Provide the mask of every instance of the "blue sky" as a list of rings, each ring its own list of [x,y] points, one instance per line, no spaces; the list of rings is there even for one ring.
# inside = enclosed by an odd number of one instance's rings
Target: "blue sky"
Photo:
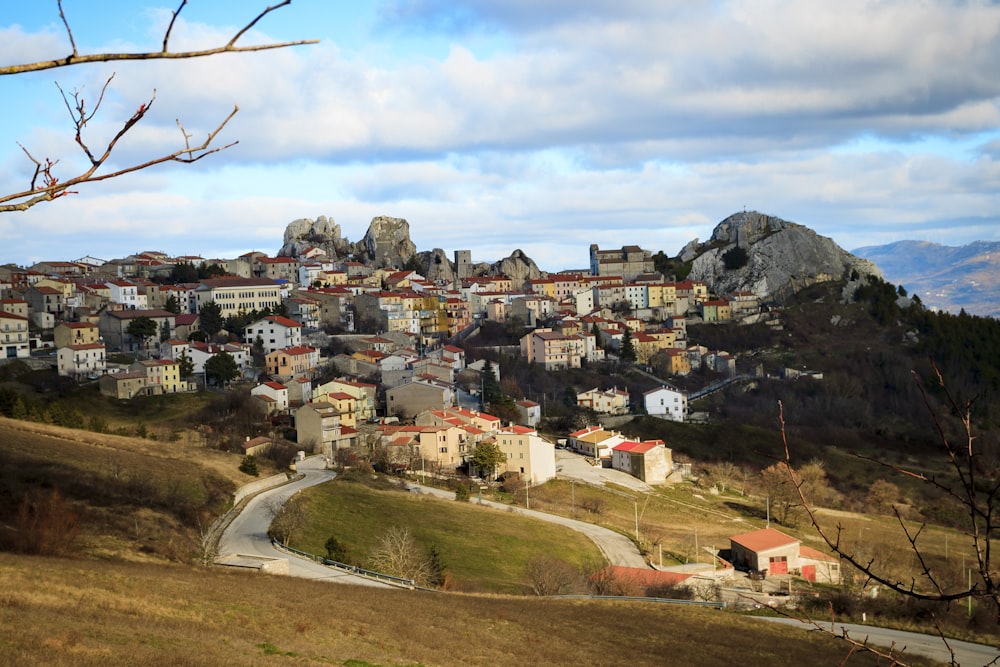
[[[365,3],[298,0],[264,19],[243,43],[319,38],[319,45],[199,60],[103,64],[0,78],[3,104],[0,143],[0,192],[23,190],[32,172],[18,142],[38,157],[59,158],[58,174],[68,177],[82,163],[55,83],[93,97],[111,72],[116,75],[100,114],[87,128],[87,140],[99,146],[156,90],[154,107],[115,155],[116,165],[138,162],[181,147],[177,120],[198,140],[238,104],[241,109],[219,139],[240,144],[193,165],[166,165],[104,183],[82,186],[77,194],[21,213],[0,214],[0,262],[119,257],[146,249],[224,258],[254,249],[276,253],[288,221],[331,216],[350,240],[360,240],[375,215],[406,217],[418,249],[471,249],[474,261],[495,261],[520,247],[545,270],[586,266],[589,243],[611,248],[633,243],[674,256],[692,238],[707,239],[718,221],[746,207],[807,225],[847,249],[913,238],[952,245],[1000,238],[1000,4],[983,0],[846,0],[836,3],[808,0],[654,1],[632,0],[398,0]],[[174,3],[63,0],[79,51],[156,50]],[[69,48],[55,0],[40,0],[5,8],[0,18],[0,65],[66,56]],[[223,43],[270,2],[190,0],[174,30],[175,48],[198,48]]]

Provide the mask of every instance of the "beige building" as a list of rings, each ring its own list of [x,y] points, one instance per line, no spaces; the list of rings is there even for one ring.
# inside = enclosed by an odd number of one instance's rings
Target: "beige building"
[[[394,450],[392,460],[399,461],[417,458],[417,463],[412,463],[414,469],[437,470],[453,470],[462,464],[464,455],[469,451],[468,435],[465,430],[455,425],[446,424],[442,425],[405,426],[383,425],[379,427],[380,444]]]
[[[535,429],[522,426],[511,426],[499,430],[495,437],[496,442],[506,457],[506,471],[518,473],[531,484],[541,484],[556,477],[555,452],[554,445],[540,437]]]
[[[340,421],[340,413],[330,404],[322,401],[308,403],[298,408],[295,412],[295,423],[299,445],[305,450],[331,457],[336,450],[350,447],[356,435],[356,430],[348,428],[342,428]]]
[[[84,345],[97,343],[100,338],[100,332],[99,328],[96,324],[89,322],[62,322],[55,327],[54,332],[54,343],[57,348],[67,347],[73,345]]]
[[[623,415],[628,414],[630,407],[630,397],[628,391],[616,388],[602,390],[596,388],[577,394],[577,403],[579,407],[589,408],[600,414]]]
[[[90,343],[58,347],[57,353],[57,371],[60,376],[70,377],[79,380],[86,378],[95,378],[105,373],[107,369],[106,360],[106,351],[103,343]]]
[[[182,383],[180,378],[179,365],[176,361],[165,359],[145,360],[136,362],[129,367],[130,372],[136,372],[141,371],[145,373],[147,386],[152,388],[152,393],[174,393],[188,389],[186,383]]]
[[[535,363],[541,365],[547,370],[557,370],[571,368],[579,368],[581,364],[581,341],[573,337],[558,333],[549,328],[539,328],[527,334],[520,339],[521,356],[527,359],[528,363]]]
[[[649,484],[663,484],[673,471],[672,450],[666,447],[662,440],[640,441],[626,441],[615,446],[612,451],[612,468],[626,472]]]
[[[568,448],[596,460],[611,458],[613,448],[626,440],[621,434],[614,431],[605,430],[601,425],[587,427],[568,435]]]
[[[25,317],[5,312],[0,312],[0,354],[3,358],[10,359],[30,356],[29,329],[29,320]]]
[[[278,307],[281,302],[280,286],[272,280],[264,278],[246,278],[228,276],[219,278],[203,280],[195,290],[196,303],[198,311],[208,302],[214,302],[219,305],[223,318],[238,314]]]
[[[266,372],[273,377],[288,379],[299,375],[310,375],[318,363],[319,353],[317,349],[306,346],[296,346],[277,350],[266,355],[265,360]]]

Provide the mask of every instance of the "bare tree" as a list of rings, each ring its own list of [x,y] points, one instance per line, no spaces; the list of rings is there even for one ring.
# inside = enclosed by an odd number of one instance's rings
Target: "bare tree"
[[[293,537],[306,525],[307,515],[301,498],[295,496],[283,502],[279,499],[273,498],[264,503],[264,510],[272,519],[268,532],[270,537],[285,545],[289,545]]]
[[[541,554],[528,560],[525,566],[525,574],[530,582],[531,591],[537,596],[558,595],[563,595],[575,592],[580,586],[580,574],[578,570],[566,562],[547,554]]]
[[[427,554],[423,553],[408,529],[400,527],[390,527],[379,540],[378,546],[373,550],[371,557],[371,569],[393,576],[405,579],[411,579],[418,584],[427,584],[432,574],[431,564]]]
[[[839,522],[833,530],[821,526],[814,508],[806,499],[801,480],[789,475],[788,479],[796,487],[803,508],[817,533],[833,551],[870,581],[877,582],[893,592],[912,599],[946,604],[962,600],[975,600],[989,606],[996,622],[1000,624],[1000,588],[992,558],[992,546],[997,537],[997,512],[1000,505],[1000,462],[994,452],[987,451],[974,429],[973,418],[974,398],[960,403],[948,389],[936,366],[934,372],[948,414],[944,414],[932,404],[918,375],[913,371],[912,377],[931,416],[944,459],[952,474],[945,476],[933,476],[865,455],[856,456],[893,474],[921,482],[963,508],[963,528],[973,552],[973,565],[967,580],[951,578],[933,568],[925,542],[921,541],[926,524],[907,523],[897,506],[891,507],[899,528],[909,546],[917,570],[902,578],[887,569],[885,560],[860,553],[858,543],[848,540],[845,527]],[[779,401],[779,417],[785,457],[783,463],[790,472],[791,451],[786,435],[783,409]],[[854,650],[874,651],[865,643],[850,640]],[[810,619],[803,619],[820,629],[821,625]],[[951,650],[943,633],[939,630],[943,643]]]
[[[220,146],[213,146],[216,137],[238,111],[238,105],[200,142],[194,141],[178,119],[177,124],[181,134],[182,147],[167,154],[107,173],[98,173],[124,136],[146,116],[156,99],[155,89],[147,100],[139,104],[136,110],[102,148],[93,149],[90,140],[84,138],[84,129],[99,110],[114,74],[105,82],[93,104],[88,107],[80,91],[76,90],[69,94],[60,87],[59,89],[75,130],[75,141],[90,163],[83,171],[69,178],[59,178],[54,171],[60,159],[37,158],[22,144],[21,149],[35,167],[26,189],[0,196],[0,212],[24,211],[36,205],[74,193],[74,188],[85,183],[106,180],[168,162],[193,163],[207,156],[235,145],[236,141]],[[62,1],[57,0],[57,7],[71,45],[71,53],[61,58],[21,64],[0,66],[0,76],[53,69],[88,63],[119,61],[196,58],[230,52],[253,52],[316,43],[314,39],[241,46],[236,43],[266,15],[291,3],[287,0],[266,8],[242,28],[226,43],[212,48],[190,51],[171,51],[170,40],[176,20],[188,2],[183,0],[174,12],[164,33],[161,51],[123,53],[113,52],[82,54],[78,52],[72,30],[63,10]]]

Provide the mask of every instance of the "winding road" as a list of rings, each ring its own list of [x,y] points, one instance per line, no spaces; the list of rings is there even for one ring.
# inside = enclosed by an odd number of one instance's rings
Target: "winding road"
[[[271,517],[266,507],[271,504],[284,502],[298,491],[334,479],[335,473],[324,468],[324,458],[316,456],[297,463],[298,471],[304,475],[301,479],[261,493],[250,499],[225,529],[220,539],[219,553],[227,555],[237,554],[251,558],[288,560],[290,576],[372,586],[388,586],[383,583],[321,564],[277,549],[271,543],[267,533]],[[610,564],[641,568],[649,567],[635,545],[628,537],[597,525],[549,514],[482,500],[481,505],[507,512],[513,512],[573,529],[591,538]],[[427,495],[453,501],[455,493],[431,487],[411,485]]]
[[[297,463],[297,470],[304,475],[301,479],[261,493],[250,499],[240,512],[234,517],[221,536],[219,546],[219,554],[237,554],[254,558],[287,560],[291,576],[342,583],[370,586],[390,587],[385,584],[278,550],[272,545],[268,536],[268,529],[271,519],[269,512],[265,509],[267,504],[272,502],[283,503],[298,491],[334,479],[335,472],[324,469],[324,457],[311,457]]]

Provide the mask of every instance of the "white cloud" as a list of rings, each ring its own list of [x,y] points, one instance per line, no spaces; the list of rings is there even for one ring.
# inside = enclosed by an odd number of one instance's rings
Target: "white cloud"
[[[733,0],[715,3],[567,0],[445,3],[427,1],[383,3],[379,28],[360,51],[340,47],[335,36],[318,46],[190,61],[117,64],[73,71],[69,78],[93,90],[115,68],[114,91],[87,136],[107,137],[156,89],[155,107],[118,152],[115,164],[138,162],[179,147],[178,118],[198,142],[238,103],[240,111],[219,139],[241,143],[190,168],[161,168],[83,193],[72,202],[73,227],[64,224],[67,201],[31,213],[31,224],[85,245],[87,228],[111,244],[116,233],[155,243],[157,230],[170,229],[169,240],[197,253],[199,241],[245,248],[244,235],[257,247],[278,248],[287,221],[324,214],[350,223],[350,239],[358,240],[375,214],[408,218],[417,247],[471,248],[475,258],[497,259],[520,247],[551,269],[585,264],[588,243],[612,246],[637,242],[671,254],[696,235],[706,239],[716,221],[745,206],[796,220],[852,248],[912,229],[966,228],[965,235],[999,234],[982,220],[995,220],[1000,188],[995,131],[1000,125],[1000,7],[991,2],[960,2]],[[47,155],[76,155],[64,125],[51,127],[48,116],[60,101],[51,90],[36,115],[0,132],[24,140]],[[177,47],[227,41],[233,30],[183,20],[177,27]],[[0,28],[0,57],[40,52],[31,44],[37,33]],[[0,188],[23,176],[24,162],[15,151],[0,164]],[[17,226],[0,219],[5,261],[19,260]],[[400,44],[417,45],[425,37],[436,46],[400,60]],[[42,32],[46,49],[59,41],[58,33]],[[150,35],[160,35],[165,17],[160,14]]]

